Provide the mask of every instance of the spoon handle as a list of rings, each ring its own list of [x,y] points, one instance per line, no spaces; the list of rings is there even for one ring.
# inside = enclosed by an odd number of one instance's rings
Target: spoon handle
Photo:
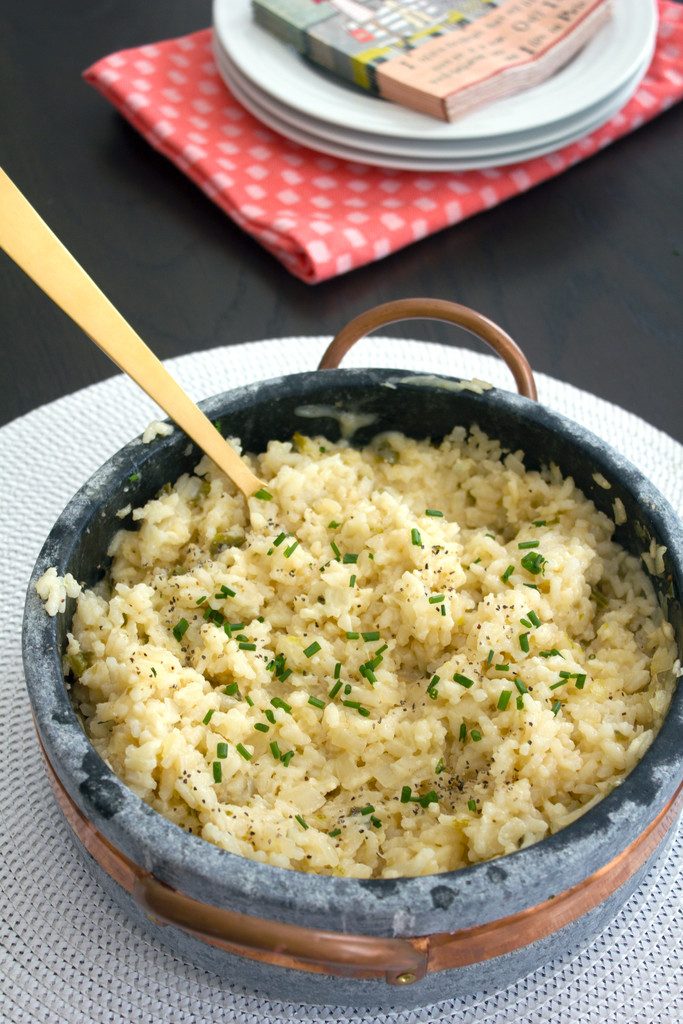
[[[138,384],[249,498],[263,485],[174,379],[63,245],[5,173],[0,168],[0,246],[10,257],[90,338],[122,370]]]

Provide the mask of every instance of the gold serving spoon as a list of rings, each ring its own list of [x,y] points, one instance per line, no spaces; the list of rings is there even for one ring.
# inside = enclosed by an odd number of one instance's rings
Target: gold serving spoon
[[[14,261],[88,336],[116,365],[135,381],[235,484],[247,498],[265,487],[179,385],[67,250],[0,167],[0,246]]]

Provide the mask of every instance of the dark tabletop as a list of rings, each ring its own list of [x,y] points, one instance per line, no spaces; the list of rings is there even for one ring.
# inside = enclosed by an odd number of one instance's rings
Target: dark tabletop
[[[683,221],[680,186],[683,163],[683,109],[675,109],[591,159],[525,195],[346,276],[315,286],[304,285],[240,230],[162,156],[152,150],[79,76],[85,67],[108,52],[196,30],[210,23],[210,0],[6,0],[0,3],[0,163],[115,304],[161,357],[276,335],[334,333],[349,317],[381,301],[413,295],[439,296],[471,305],[497,321],[523,345],[534,367],[622,405],[683,441],[683,303]],[[113,367],[7,258],[0,256],[0,423],[112,373]],[[462,332],[431,323],[411,324],[391,332],[475,347],[477,343]]]

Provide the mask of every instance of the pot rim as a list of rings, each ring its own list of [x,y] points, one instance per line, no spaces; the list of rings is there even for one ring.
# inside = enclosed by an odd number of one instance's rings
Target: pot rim
[[[133,465],[141,468],[164,452],[181,451],[188,439],[177,427],[171,435],[146,446],[137,437],[104,463],[69,502],[49,533],[30,577],[24,616],[23,653],[28,692],[39,732],[53,768],[72,798],[106,838],[145,869],[153,862],[156,878],[215,906],[258,907],[262,917],[365,934],[415,935],[451,930],[497,918],[505,902],[505,914],[539,903],[538,893],[564,890],[581,879],[588,856],[595,863],[597,843],[605,863],[633,837],[633,822],[646,816],[648,825],[674,793],[683,769],[679,740],[683,716],[683,688],[677,687],[661,729],[641,760],[619,786],[569,826],[520,851],[438,875],[365,880],[307,873],[265,864],[226,851],[177,827],[135,795],[99,757],[79,722],[66,689],[57,642],[57,617],[49,617],[35,591],[36,580],[53,564],[62,575],[82,532],[97,514],[103,495],[118,489]],[[566,417],[518,395],[494,388],[467,399],[479,407],[492,402],[507,414],[557,434],[580,451],[602,475],[621,482],[637,502],[659,542],[666,544],[679,596],[683,590],[683,529],[672,507],[638,469],[593,434]],[[296,387],[299,401],[320,390],[321,382],[332,390],[342,385],[366,392],[398,377],[422,376],[402,369],[342,369],[294,374],[236,388],[199,403],[210,419],[252,407],[282,393],[283,384]],[[461,380],[438,373],[445,381]]]

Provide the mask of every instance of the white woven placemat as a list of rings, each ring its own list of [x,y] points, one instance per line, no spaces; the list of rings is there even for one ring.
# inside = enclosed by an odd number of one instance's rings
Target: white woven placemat
[[[178,959],[131,924],[89,876],[67,840],[66,828],[48,789],[33,734],[20,660],[20,627],[26,581],[47,531],[73,492],[108,457],[158,414],[152,403],[127,380],[117,376],[36,410],[0,429],[0,607],[3,611],[0,667],[0,1022],[16,1024],[124,1024],[265,1024],[288,1021],[344,1021],[353,1024],[413,1024],[424,1021],[457,1024],[679,1024],[683,1019],[681,890],[683,842],[681,833],[665,864],[652,874],[593,946],[560,969],[550,964],[508,989],[465,1006],[459,1001],[443,1002],[423,1010],[368,1014],[279,1003],[239,989]],[[682,514],[683,510],[683,446],[626,411],[551,378],[539,375],[540,401],[590,427],[639,466]],[[320,338],[292,338],[252,343],[178,358],[168,364],[192,395],[198,399],[252,380],[315,367],[326,342]],[[507,368],[491,357],[426,343],[374,338],[351,353],[347,364],[400,367],[483,378],[508,388]]]

